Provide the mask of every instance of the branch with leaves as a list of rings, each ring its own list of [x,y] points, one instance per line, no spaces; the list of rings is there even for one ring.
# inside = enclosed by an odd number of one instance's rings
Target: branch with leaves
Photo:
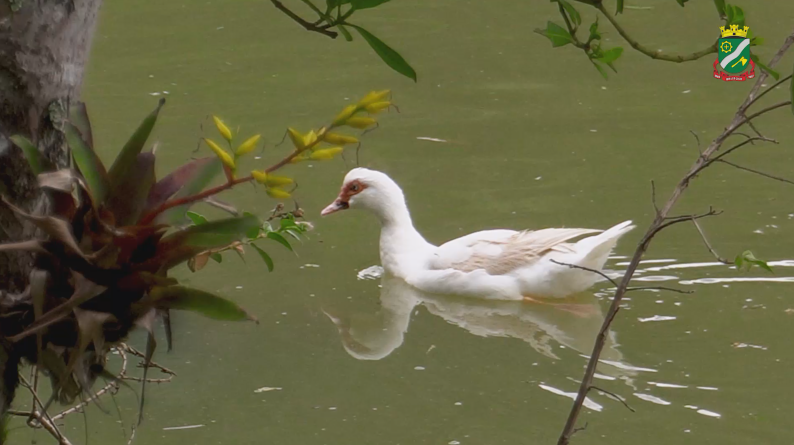
[[[623,48],[619,46],[608,48],[602,48],[602,33],[599,29],[598,15],[590,26],[586,39],[578,35],[582,22],[581,14],[570,1],[575,1],[592,7],[608,20],[622,38],[635,50],[653,59],[678,63],[694,61],[718,52],[716,41],[702,49],[688,54],[671,54],[649,48],[641,43],[630,34],[620,22],[607,8],[602,0],[550,0],[556,4],[565,26],[549,21],[544,29],[536,29],[535,32],[544,36],[550,40],[553,47],[565,46],[570,44],[582,50],[588,59],[604,78],[608,78],[606,66],[616,73],[615,61],[623,54]],[[741,7],[728,4],[723,0],[714,1],[720,19],[724,20],[725,26],[735,25],[745,27],[745,13]],[[762,69],[778,80],[779,75],[752,53],[751,58]],[[752,35],[752,29],[748,35],[752,46],[763,44],[763,38]],[[616,14],[622,14],[624,9],[623,0],[617,0]],[[688,0],[676,0],[682,8]]]
[[[318,17],[315,21],[309,21],[285,6],[280,0],[271,0],[272,4],[280,11],[308,31],[318,33],[334,39],[338,36],[337,32],[331,31],[332,28],[337,29],[348,42],[353,41],[353,36],[347,28],[353,28],[367,43],[381,59],[385,63],[395,71],[417,82],[417,75],[415,71],[410,65],[399,53],[366,29],[349,21],[352,15],[358,11],[374,8],[388,2],[390,0],[326,0],[325,8],[320,8],[310,0],[301,0],[302,3],[309,7]]]
[[[561,445],[567,445],[577,429],[576,424],[587,395],[593,387],[593,379],[610,327],[618,312],[624,296],[630,289],[630,282],[652,240],[659,232],[672,225],[692,220],[710,252],[722,262],[729,263],[717,255],[696,220],[700,217],[716,214],[712,210],[701,215],[670,216],[672,210],[688,187],[691,181],[704,170],[729,153],[734,152],[741,147],[748,145],[747,140],[724,150],[725,141],[733,135],[739,134],[738,130],[745,126],[752,127],[753,120],[773,111],[791,106],[794,99],[794,83],[790,91],[791,98],[766,107],[751,114],[750,109],[760,97],[768,93],[772,88],[758,94],[769,73],[765,70],[758,78],[746,98],[737,110],[728,126],[699,155],[697,159],[673,190],[670,197],[661,208],[657,207],[654,199],[655,218],[638,244],[624,275],[617,287],[612,302],[599,331],[575,400],[557,443]],[[772,271],[766,263],[758,259],[748,250],[736,257],[735,264],[738,269],[756,266]],[[794,43],[794,32],[785,41],[769,63],[773,68]],[[773,140],[760,134],[758,139],[768,142]]]

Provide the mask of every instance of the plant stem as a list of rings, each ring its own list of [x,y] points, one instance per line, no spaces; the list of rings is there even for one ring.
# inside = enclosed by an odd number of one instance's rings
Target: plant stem
[[[707,55],[717,52],[716,42],[704,49],[687,55],[673,55],[662,53],[658,51],[654,51],[641,44],[631,37],[610,12],[604,6],[602,2],[594,5],[610,22],[622,37],[636,50],[654,59],[679,63],[697,60]]]

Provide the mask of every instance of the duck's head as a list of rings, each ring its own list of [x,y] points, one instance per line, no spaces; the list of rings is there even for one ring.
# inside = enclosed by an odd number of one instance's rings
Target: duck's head
[[[405,200],[402,192],[398,185],[388,176],[381,172],[364,168],[354,168],[345,177],[339,195],[332,203],[322,210],[321,215],[325,216],[342,210],[359,208],[369,210],[379,214],[397,206],[404,206]]]

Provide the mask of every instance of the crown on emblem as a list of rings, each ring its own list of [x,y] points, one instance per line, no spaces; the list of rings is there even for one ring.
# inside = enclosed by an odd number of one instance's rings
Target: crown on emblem
[[[727,30],[724,26],[720,26],[721,36],[723,38],[735,36],[742,37],[746,37],[749,30],[749,26],[744,26],[743,29],[740,29],[739,26],[734,24],[735,25],[730,25]]]

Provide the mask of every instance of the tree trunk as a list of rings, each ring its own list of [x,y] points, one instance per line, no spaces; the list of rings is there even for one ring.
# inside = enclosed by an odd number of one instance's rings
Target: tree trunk
[[[46,213],[47,202],[37,189],[34,178],[21,151],[8,140],[11,135],[20,134],[27,136],[35,143],[44,157],[57,167],[64,167],[69,162],[61,129],[71,102],[78,100],[84,71],[91,44],[101,0],[0,0],[0,194],[25,210]],[[33,259],[29,254],[0,253],[0,301],[9,296],[5,292],[23,292]],[[34,229],[16,218],[6,206],[0,204],[0,243],[32,238]],[[13,382],[0,382],[0,413],[4,412],[13,390]],[[0,371],[17,364],[3,363],[4,353],[0,350]]]

